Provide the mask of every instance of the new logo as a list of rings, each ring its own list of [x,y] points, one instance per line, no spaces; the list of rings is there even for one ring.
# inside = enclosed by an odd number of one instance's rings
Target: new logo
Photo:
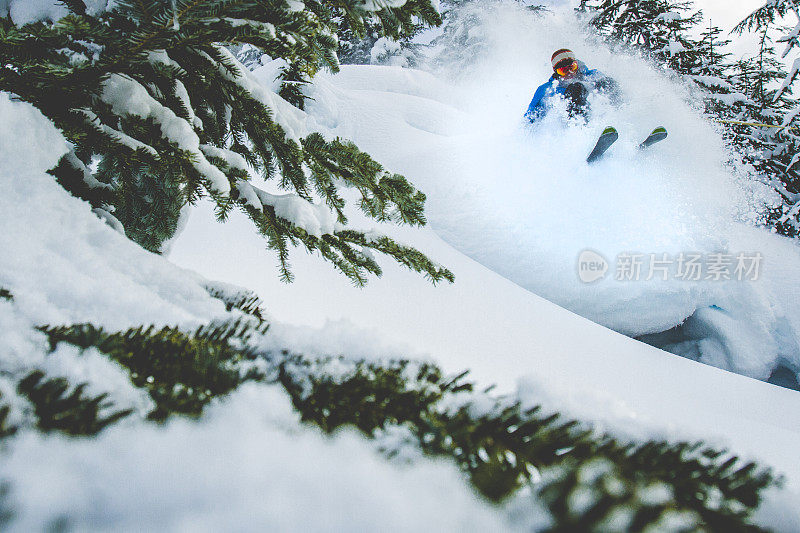
[[[605,277],[609,269],[609,263],[603,256],[596,252],[591,250],[585,250],[578,256],[578,274],[581,281],[585,283],[593,283]]]

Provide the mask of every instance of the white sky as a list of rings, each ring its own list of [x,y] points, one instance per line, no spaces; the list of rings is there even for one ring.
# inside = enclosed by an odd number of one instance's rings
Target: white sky
[[[706,19],[711,18],[713,24],[728,32],[748,15],[766,3],[766,0],[694,0],[696,8],[703,10]],[[746,33],[742,35],[727,36],[733,41],[729,51],[735,56],[750,55],[755,52],[757,44],[757,36]],[[794,27],[798,22],[793,15],[790,15],[781,23],[786,26]],[[797,52],[793,52],[786,60],[787,67],[793,62]],[[776,52],[781,53],[785,47],[781,44],[776,44]],[[774,33],[773,38],[778,37]]]
[[[764,0],[696,0],[695,5],[704,11],[706,18],[712,18],[715,25],[728,30],[732,29],[736,24],[765,3]]]
[[[695,7],[703,10],[706,20],[711,19],[713,24],[728,32],[748,15],[764,4],[765,0],[695,0]],[[729,50],[737,56],[753,54],[756,38],[743,33],[742,37],[737,35],[727,37],[734,41]]]

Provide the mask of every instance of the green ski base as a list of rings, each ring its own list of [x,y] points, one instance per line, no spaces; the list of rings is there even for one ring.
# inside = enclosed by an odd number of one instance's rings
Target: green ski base
[[[600,136],[595,147],[594,148],[587,158],[587,163],[592,163],[600,159],[611,146],[616,142],[619,137],[619,135],[615,128],[611,127],[607,127]]]
[[[651,134],[639,146],[640,149],[645,149],[652,145],[665,139],[666,139],[668,134],[666,129],[660,125],[659,127],[655,128]]]
[[[608,150],[618,139],[619,135],[615,128],[608,126],[600,136],[595,147],[587,158],[587,163],[592,163],[602,158]],[[639,145],[639,149],[643,150],[667,138],[668,134],[667,130],[662,125],[653,130],[647,138]]]

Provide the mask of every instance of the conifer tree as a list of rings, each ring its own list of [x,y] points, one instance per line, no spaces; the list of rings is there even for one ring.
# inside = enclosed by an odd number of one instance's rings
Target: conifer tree
[[[404,27],[396,38],[387,38],[379,20],[365,18],[362,29],[350,26],[345,17],[340,15],[334,18],[337,24],[339,41],[338,56],[342,64],[387,64],[412,67],[417,66],[422,58],[421,46],[413,42],[413,38],[426,28],[425,24],[412,22]]]
[[[750,164],[761,178],[772,186],[783,197],[783,203],[770,211],[767,221],[781,233],[790,236],[797,236],[800,232],[798,217],[800,209],[800,175],[798,166],[800,145],[797,115],[800,110],[798,101],[790,96],[790,91],[783,88],[780,82],[786,79],[786,72],[776,53],[767,26],[760,29],[759,50],[755,56],[737,62],[731,80],[737,90],[746,95],[747,99],[736,105],[734,120],[747,123],[743,125],[733,124],[734,142],[743,156],[744,161]]]
[[[722,30],[710,24],[700,35],[699,41],[692,36],[702,19],[702,11],[693,11],[693,2],[668,0],[582,0],[577,11],[589,14],[589,22],[611,41],[624,44],[641,50],[650,58],[691,79],[702,90],[707,114],[716,117],[726,116],[731,105],[745,98],[726,80],[731,66],[728,62],[731,53],[724,51],[731,41],[720,38]]]
[[[487,38],[483,31],[482,17],[487,16],[488,7],[472,0],[442,0],[442,7],[443,19],[442,34],[431,43],[434,51],[434,62],[449,69],[456,65],[457,72],[469,68],[475,61],[480,59],[488,48]]]
[[[726,124],[727,134],[733,146],[762,179],[772,185],[782,196],[785,202],[771,211],[767,221],[786,235],[800,234],[800,182],[795,168],[800,161],[798,154],[800,138],[794,124],[800,109],[791,97],[793,84],[800,68],[800,59],[796,60],[790,72],[785,72],[772,44],[769,34],[781,17],[791,14],[798,19],[798,25],[792,30],[783,29],[779,41],[786,44],[780,59],[784,59],[794,50],[798,50],[798,34],[800,30],[800,17],[796,0],[771,0],[737,26],[736,31],[753,30],[761,32],[760,47],[756,57],[732,65],[727,62],[729,54],[723,50],[730,42],[720,38],[721,31],[711,25],[701,34],[700,40],[692,39],[688,32],[700,22],[702,15],[700,11],[690,14],[693,2],[668,0],[581,0],[578,11],[589,14],[591,24],[610,40],[643,50],[647,55],[694,81],[702,91],[706,114],[713,119],[767,125]]]
[[[363,29],[365,19],[378,20],[382,34],[396,39],[416,23],[438,24],[441,19],[429,0],[409,0],[403,4],[349,0],[171,0],[116,0],[110,10],[88,9],[82,0],[65,0],[68,14],[55,22],[33,22],[17,27],[9,14],[0,12],[0,88],[36,106],[60,128],[73,147],[52,173],[69,192],[89,201],[97,212],[150,251],[158,252],[177,229],[182,209],[204,195],[213,198],[221,221],[234,209],[244,211],[278,255],[282,279],[291,280],[288,258],[290,244],[318,253],[357,284],[365,283],[367,274],[382,271],[368,249],[379,251],[436,282],[453,276],[416,250],[384,237],[350,228],[340,187],[352,188],[360,194],[359,208],[372,219],[415,225],[425,224],[423,209],[425,196],[400,175],[390,173],[348,141],[305,131],[298,117],[304,101],[302,87],[320,69],[338,70],[336,16],[353,28]],[[259,84],[226,47],[248,45],[287,62],[279,95]],[[273,184],[271,191],[255,185],[250,178],[252,172]]]
[[[688,34],[689,30],[699,23],[702,18],[702,11],[691,13],[692,1],[658,0],[586,0],[581,2],[579,10],[591,13],[590,23],[603,35],[613,42],[621,43],[641,50],[650,57],[666,64],[676,71],[683,73],[689,69],[696,54],[694,42]]]
[[[758,56],[754,60],[754,66],[759,71],[752,74],[754,83],[750,91],[752,104],[746,108],[746,113],[754,117],[753,121],[780,127],[774,128],[756,128],[748,134],[748,141],[753,153],[750,159],[755,168],[765,177],[782,196],[784,203],[775,208],[770,215],[770,220],[780,233],[792,236],[800,235],[800,175],[797,170],[800,158],[800,122],[796,119],[800,113],[800,103],[793,95],[793,90],[800,68],[800,45],[797,40],[800,29],[800,6],[795,0],[770,0],[740,23],[733,31],[740,33],[747,31],[758,31],[761,37]],[[784,44],[782,52],[778,55],[769,35],[775,30],[781,35],[776,41]],[[791,17],[796,25],[790,29],[779,25],[785,17]],[[795,57],[792,66],[788,72],[783,69],[783,64],[793,53]]]
[[[786,60],[792,52],[796,56],[790,70],[784,77],[780,87],[774,96],[775,101],[785,92],[790,92],[790,88],[800,72],[800,57],[798,53],[800,49],[800,42],[798,38],[800,34],[800,2],[796,0],[767,0],[762,7],[755,11],[734,28],[734,31],[740,33],[746,30],[753,31],[766,30],[774,27],[783,18],[791,15],[795,26],[790,29],[782,29],[782,35],[777,41],[786,44],[780,56],[781,60]]]
[[[658,9],[659,13],[655,19],[655,30],[652,43],[655,48],[652,50],[654,58],[666,64],[678,73],[686,74],[692,71],[698,64],[700,50],[696,42],[690,35],[690,31],[702,21],[702,11],[691,12],[692,2],[662,2]]]
[[[443,19],[442,34],[431,42],[433,62],[457,77],[465,76],[470,72],[470,68],[482,59],[489,48],[491,36],[485,32],[485,22],[493,16],[497,5],[502,3],[496,0],[440,0]],[[545,12],[544,6],[534,3],[529,0],[516,0],[519,5],[534,13]]]
[[[732,41],[720,38],[722,30],[709,23],[708,27],[702,32],[700,40],[695,43],[696,51],[696,63],[689,68],[688,77],[694,81],[704,92],[705,114],[718,119],[730,119],[734,113],[733,106],[737,103],[746,100],[746,95],[736,90],[728,79],[731,74],[732,65],[729,61],[731,54],[725,50]]]

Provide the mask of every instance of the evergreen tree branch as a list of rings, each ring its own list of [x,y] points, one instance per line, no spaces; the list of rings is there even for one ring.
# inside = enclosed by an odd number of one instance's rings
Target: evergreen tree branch
[[[410,0],[402,6],[369,10],[361,0],[305,1],[306,9],[294,12],[284,0],[176,0],[174,4],[157,0],[120,0],[112,10],[91,15],[74,4],[69,15],[54,24],[33,23],[17,29],[8,17],[0,19],[0,53],[6,58],[0,68],[0,87],[35,105],[62,130],[75,149],[52,171],[63,187],[121,223],[125,234],[149,250],[159,252],[162,244],[174,234],[183,207],[207,195],[215,202],[218,218],[223,221],[234,206],[244,210],[279,257],[282,279],[289,281],[289,245],[316,250],[359,285],[365,283],[365,273],[379,274],[379,266],[336,236],[333,226],[311,231],[298,219],[278,210],[249,184],[250,173],[271,181],[307,205],[300,212],[319,211],[314,194],[334,213],[337,225],[346,226],[345,203],[337,187],[353,187],[361,193],[360,209],[375,220],[423,226],[425,196],[401,176],[389,172],[351,143],[337,139],[328,143],[320,134],[293,130],[305,98],[301,89],[321,68],[338,69],[335,17],[344,14],[352,24],[377,16],[386,35],[396,35],[420,24],[437,24],[442,21],[428,0]],[[279,95],[260,85],[224,46],[248,44],[288,63]],[[420,259],[410,247],[385,247],[389,256],[435,279],[451,279]]]

